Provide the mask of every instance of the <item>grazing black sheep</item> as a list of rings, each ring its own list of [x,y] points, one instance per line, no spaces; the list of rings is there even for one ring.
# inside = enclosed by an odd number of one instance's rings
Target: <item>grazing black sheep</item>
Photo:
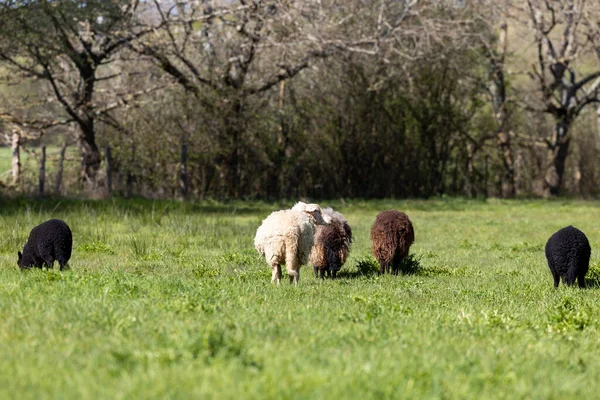
[[[410,247],[414,241],[414,231],[411,221],[405,213],[394,210],[381,211],[377,216],[370,233],[373,249],[373,253],[380,265],[380,274],[390,272],[390,266],[392,272],[397,275],[402,260],[407,257]]]
[[[590,244],[586,236],[583,232],[572,226],[568,226],[561,229],[552,235],[547,242],[545,248],[545,253],[548,263],[550,269],[554,279],[554,287],[558,288],[559,281],[562,277],[563,283],[570,286],[574,284],[576,277],[580,288],[585,288],[585,276],[588,271],[591,252]]]
[[[322,214],[331,218],[330,224],[326,225],[318,225],[315,227],[314,242],[309,259],[314,268],[315,277],[318,277],[319,271],[322,279],[326,273],[333,279],[346,261],[350,252],[350,246],[352,242],[352,230],[344,216],[340,213],[329,207],[322,210]]]
[[[51,268],[55,260],[58,261],[61,270],[68,268],[67,264],[70,258],[72,250],[72,233],[68,225],[63,221],[56,219],[51,219],[33,228],[25,245],[22,253],[18,251],[18,266],[22,269],[28,269],[33,267],[40,268],[44,266]]]

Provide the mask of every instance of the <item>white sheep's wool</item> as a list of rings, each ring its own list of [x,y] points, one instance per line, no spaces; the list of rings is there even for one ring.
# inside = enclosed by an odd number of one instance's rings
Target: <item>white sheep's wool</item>
[[[314,242],[314,225],[326,223],[321,214],[321,208],[316,204],[308,204],[299,201],[292,209],[277,211],[272,213],[265,219],[257,230],[254,242],[256,250],[265,258],[267,263],[273,270],[272,282],[281,282],[281,266],[285,265],[291,283],[298,284],[300,267],[308,262],[308,257]]]

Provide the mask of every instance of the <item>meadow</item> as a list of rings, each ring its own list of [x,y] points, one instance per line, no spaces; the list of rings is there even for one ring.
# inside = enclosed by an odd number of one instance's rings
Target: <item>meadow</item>
[[[50,200],[0,200],[0,397],[25,399],[158,398],[246,399],[251,398],[363,399],[412,398],[426,399],[505,398],[595,398],[600,386],[600,202],[567,200],[549,201],[470,201],[458,199],[321,202],[342,211],[353,228],[355,238],[350,259],[336,281],[315,279],[309,266],[302,269],[299,287],[289,285],[286,278],[278,288],[270,283],[271,271],[253,248],[254,231],[269,213],[292,203],[234,202],[188,203],[117,199],[98,201]],[[393,208],[407,212],[413,221],[416,237],[406,275],[377,276],[370,248],[369,229],[378,211]],[[570,223],[585,231],[593,248],[587,289],[554,287],[542,248],[552,233]],[[31,228],[49,218],[61,218],[70,224],[75,238],[70,271],[47,270],[19,271],[15,262]]]

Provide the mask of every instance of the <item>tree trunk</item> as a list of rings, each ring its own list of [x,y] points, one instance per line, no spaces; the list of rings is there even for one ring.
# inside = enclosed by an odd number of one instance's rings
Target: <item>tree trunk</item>
[[[186,199],[188,195],[188,184],[187,161],[187,152],[188,146],[184,143],[181,148],[181,161],[179,181],[180,188],[182,199]]]
[[[514,159],[513,157],[509,134],[502,129],[498,133],[498,145],[502,153],[502,157],[504,169],[502,183],[502,196],[505,198],[513,198],[516,194],[516,185],[515,183],[516,179],[514,163]]]
[[[41,149],[40,169],[39,174],[39,194],[40,196],[44,196],[45,187],[45,183],[46,161],[46,148],[44,145]]]
[[[80,125],[82,132],[82,134],[79,139],[79,144],[82,157],[82,179],[84,183],[88,183],[93,187],[95,186],[97,174],[101,166],[101,154],[95,140],[95,134],[94,123],[91,119]]]
[[[569,125],[567,121],[560,121],[557,124],[551,143],[548,148],[548,152],[544,180],[544,196],[547,197],[560,195],[561,188],[563,180],[565,165],[569,148],[570,140],[567,136]]]
[[[12,151],[12,184],[14,185],[18,184],[20,177],[21,168],[20,155],[20,137],[19,133],[15,131],[12,136],[12,143],[11,147]]]
[[[284,110],[285,102],[285,95],[286,81],[284,80],[280,82],[279,95],[279,128],[277,134],[276,150],[273,159],[271,160],[272,164],[268,171],[267,176],[268,181],[267,186],[267,193],[270,198],[277,198],[283,195],[289,195],[289,193],[281,193],[280,181],[284,173],[284,164],[286,156],[286,150],[288,142],[288,128],[286,122],[286,118]]]
[[[512,198],[516,195],[515,182],[514,159],[511,145],[510,136],[508,132],[508,114],[506,108],[506,85],[504,73],[504,63],[507,46],[507,34],[508,24],[505,22],[501,25],[498,37],[498,48],[496,56],[491,56],[492,70],[492,80],[491,87],[492,103],[494,110],[494,116],[498,125],[497,138],[497,143],[502,155],[504,169],[502,183],[502,196],[506,198]]]
[[[239,172],[240,154],[241,138],[243,131],[242,127],[243,121],[241,117],[242,109],[242,102],[238,99],[233,100],[232,116],[227,123],[227,132],[231,142],[231,148],[228,162],[227,185],[227,193],[229,197],[238,198],[239,196]]]
[[[80,77],[84,83],[82,91],[78,100],[82,105],[77,121],[81,130],[80,143],[80,148],[82,156],[82,177],[84,183],[88,183],[91,189],[96,188],[96,183],[97,174],[101,167],[101,155],[95,139],[95,117],[92,110],[90,110],[92,103],[96,80],[95,74],[97,69],[90,63],[83,63],[79,68]]]
[[[106,146],[105,151],[106,173],[106,184],[107,194],[110,196],[112,193],[112,174],[111,157],[112,159],[111,152],[111,148],[110,146]]]
[[[596,114],[597,116],[597,135],[596,146],[597,150],[600,150],[600,104],[597,108]]]
[[[60,194],[60,188],[61,186],[64,167],[64,160],[67,147],[67,143],[65,142],[62,146],[61,148],[58,166],[58,168],[55,186],[55,192],[57,195]]]
[[[475,171],[474,166],[475,147],[473,143],[469,142],[466,147],[466,154],[464,178],[464,192],[468,197],[473,198],[477,197],[477,193],[474,180],[475,179],[474,174]]]

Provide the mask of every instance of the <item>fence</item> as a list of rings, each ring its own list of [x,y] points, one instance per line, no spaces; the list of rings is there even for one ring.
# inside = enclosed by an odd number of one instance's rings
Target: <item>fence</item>
[[[133,187],[135,177],[128,171],[114,170],[113,165],[112,149],[107,145],[103,150],[102,167],[96,178],[96,186],[90,194],[89,188],[84,187],[81,171],[82,167],[80,154],[78,149],[65,143],[61,147],[53,146],[29,147],[21,143],[17,137],[12,143],[11,148],[0,148],[0,185],[11,191],[28,195],[47,196],[75,196],[82,195],[85,190],[87,196],[111,196],[115,188],[121,194],[127,197],[136,194]],[[188,144],[182,144],[180,162],[177,169],[178,193],[172,193],[176,197],[187,199],[189,193],[188,158]]]

